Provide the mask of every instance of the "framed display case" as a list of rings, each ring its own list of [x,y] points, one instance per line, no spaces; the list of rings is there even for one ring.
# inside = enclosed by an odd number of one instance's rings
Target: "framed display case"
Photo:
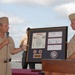
[[[27,52],[27,56],[26,61],[29,62],[41,62],[42,59],[66,59],[67,57],[67,43],[66,45],[67,39],[67,33],[68,27],[67,26],[63,26],[61,27],[55,27],[41,28],[33,28],[28,31],[28,42],[27,42],[29,46],[28,45]]]

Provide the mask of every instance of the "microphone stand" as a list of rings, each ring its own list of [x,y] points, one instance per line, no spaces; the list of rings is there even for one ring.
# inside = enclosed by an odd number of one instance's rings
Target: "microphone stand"
[[[8,46],[7,44],[6,56],[6,75],[7,75],[8,63]]]
[[[8,45],[7,43],[7,47],[6,50],[7,48],[6,53],[6,75],[8,75],[8,72],[7,74],[8,71],[7,72],[8,69],[8,60],[9,62],[8,57]],[[9,38],[9,32],[6,32],[6,38]]]

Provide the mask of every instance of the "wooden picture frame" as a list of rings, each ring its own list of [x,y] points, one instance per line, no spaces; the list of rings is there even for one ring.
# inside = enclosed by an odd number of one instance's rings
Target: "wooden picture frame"
[[[67,33],[68,27],[67,26],[63,26],[61,27],[56,27],[42,28],[33,28],[28,31],[28,43],[29,47],[27,49],[27,56],[26,61],[29,62],[41,62],[42,59],[66,59],[67,57],[67,43],[66,45],[67,39]]]

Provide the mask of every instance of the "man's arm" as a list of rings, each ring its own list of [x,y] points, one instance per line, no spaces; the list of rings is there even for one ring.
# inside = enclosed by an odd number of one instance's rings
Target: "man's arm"
[[[75,60],[75,51],[72,55],[67,58],[68,59]]]
[[[4,46],[9,44],[9,39],[8,38],[6,39],[1,43],[0,44],[0,49],[4,47]]]

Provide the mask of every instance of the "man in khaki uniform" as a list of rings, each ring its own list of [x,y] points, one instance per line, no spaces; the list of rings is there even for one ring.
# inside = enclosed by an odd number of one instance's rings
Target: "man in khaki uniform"
[[[75,34],[71,39],[69,43],[68,44],[68,59],[75,59]],[[75,13],[72,14],[71,15],[70,13],[69,18],[71,22],[70,26],[71,26],[74,31],[75,29]]]
[[[71,39],[69,43],[68,44],[68,57],[70,57],[75,51],[75,34]]]
[[[1,17],[0,20],[0,75],[12,75],[11,68],[11,64],[10,63],[11,59],[10,54],[15,54],[21,51],[23,50],[21,49],[23,49],[27,46],[25,45],[19,48],[15,48],[14,42],[12,38],[9,36],[7,35],[9,34],[5,34],[8,32],[9,28],[9,22],[7,17]]]

